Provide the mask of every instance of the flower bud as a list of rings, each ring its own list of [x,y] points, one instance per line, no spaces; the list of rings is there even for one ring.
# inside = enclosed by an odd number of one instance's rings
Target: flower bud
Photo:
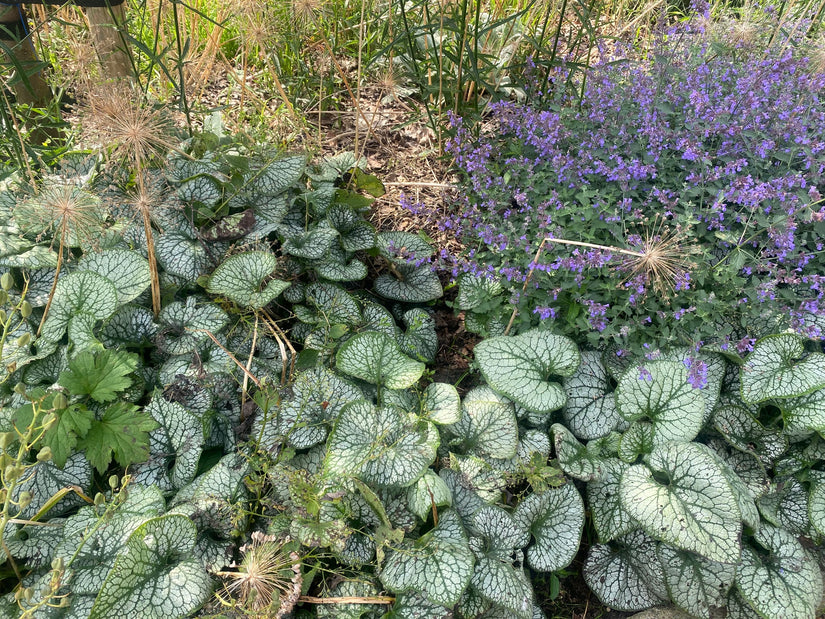
[[[22,593],[22,597],[28,602],[29,600],[30,602],[33,597],[35,592],[33,588],[28,587],[28,588],[23,589]]]
[[[59,556],[52,559],[51,564],[51,568],[56,571],[61,571],[65,568],[65,563],[64,558]]]
[[[47,462],[52,460],[53,454],[50,446],[45,446],[40,449],[37,455],[37,460],[40,462]]]
[[[22,468],[14,464],[8,464],[4,469],[4,477],[6,484],[16,480],[22,472]]]
[[[14,440],[15,436],[13,432],[5,432],[0,434],[0,448],[5,450],[11,445]]]
[[[9,298],[8,293],[4,290],[0,289],[0,305],[3,305],[7,303]],[[5,320],[5,317],[2,319]]]
[[[4,310],[0,309],[0,324],[4,324],[6,322],[7,316],[6,312]]]
[[[42,423],[42,427],[46,430],[50,429],[58,420],[58,416],[53,412],[49,412],[44,418]]]
[[[18,347],[23,347],[28,346],[31,341],[31,333],[25,333],[17,339],[16,343]]]
[[[110,487],[113,492],[116,491],[117,488],[119,484],[119,479],[117,475],[113,475],[109,477],[108,482]]]
[[[32,306],[28,301],[24,301],[20,306],[20,313],[23,318],[27,318],[31,315],[32,311]]]
[[[27,491],[22,491],[17,502],[20,508],[25,509],[32,502],[33,496],[31,492]]]
[[[99,507],[105,504],[105,496],[101,493],[99,492],[95,495],[94,500],[94,505],[98,507]]]
[[[52,406],[53,410],[63,410],[68,406],[68,402],[66,396],[62,393],[56,393],[52,401]]]
[[[12,277],[11,273],[7,272],[0,276],[0,287],[3,291],[7,291],[11,289],[14,283],[13,277]]]
[[[25,383],[20,382],[16,384],[13,391],[19,395],[25,396],[27,387]]]

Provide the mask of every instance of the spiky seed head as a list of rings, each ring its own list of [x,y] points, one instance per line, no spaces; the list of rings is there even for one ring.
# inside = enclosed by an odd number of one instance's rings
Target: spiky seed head
[[[98,197],[74,185],[62,183],[50,183],[39,189],[35,194],[19,203],[14,210],[14,217],[17,224],[27,233],[37,235],[40,239],[47,235],[53,235],[58,242],[61,237],[66,246],[77,247],[98,237],[105,220],[105,214]]]

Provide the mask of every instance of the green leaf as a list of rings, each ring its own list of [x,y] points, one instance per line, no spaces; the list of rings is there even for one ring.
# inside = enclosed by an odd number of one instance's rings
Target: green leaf
[[[434,300],[442,296],[443,290],[438,276],[431,268],[428,263],[418,267],[413,264],[400,263],[394,266],[393,274],[383,273],[374,280],[374,289],[381,296],[388,299],[411,303],[426,303]]]
[[[75,271],[61,277],[58,281],[50,311],[42,332],[44,339],[58,341],[62,336],[72,318],[80,314],[87,314],[97,320],[105,319],[113,314],[118,305],[118,296],[116,287],[109,279],[90,271]]]
[[[457,390],[452,384],[434,382],[428,385],[424,392],[421,404],[421,415],[434,423],[443,425],[457,423],[461,417],[461,404],[459,395]]]
[[[692,388],[687,381],[687,370],[682,363],[667,361],[648,362],[644,367],[631,367],[620,379],[616,392],[616,406],[622,417],[629,421],[648,420],[652,423],[654,444],[658,445],[670,441],[691,441],[696,437],[703,423],[705,403],[701,390]]]
[[[106,348],[132,347],[136,346],[145,347],[151,344],[158,329],[151,310],[143,307],[132,305],[127,305],[119,308],[103,327],[101,331],[101,338]]]
[[[416,383],[422,375],[425,368],[424,364],[413,360],[402,353],[395,341],[387,335],[377,332],[364,332],[356,335],[341,346],[336,357],[336,367],[340,371],[373,384],[391,389],[405,389]]]
[[[138,368],[138,358],[136,354],[113,350],[104,350],[99,352],[84,351],[69,360],[69,368],[60,374],[59,383],[73,395],[88,396],[100,403],[107,403],[116,399],[118,392],[125,391],[132,383],[132,379],[128,376]]]
[[[657,551],[659,560],[664,569],[664,577],[670,597],[676,605],[692,616],[707,619],[711,619],[714,609],[724,607],[726,598],[736,576],[736,566],[711,561],[693,553],[671,547],[665,544],[660,544]]]
[[[51,447],[53,457],[53,461],[58,468],[63,468],[77,443],[79,438],[85,437],[95,419],[94,413],[81,404],[75,404],[56,412],[57,421],[47,430],[42,439],[43,445]]]
[[[623,508],[620,497],[620,481],[623,474],[629,465],[616,458],[609,458],[602,461],[600,469],[601,475],[588,483],[586,487],[589,507],[592,513],[593,522],[600,542],[604,544],[629,533],[639,528],[639,523]]]
[[[407,329],[397,337],[401,350],[410,357],[426,363],[435,361],[435,357],[438,346],[438,342],[435,327],[435,320],[428,312],[418,307],[405,312],[402,316],[402,321]]]
[[[746,408],[733,404],[729,404],[718,407],[714,412],[713,423],[715,429],[720,432],[731,446],[744,452],[752,453],[759,457],[766,465],[770,465],[782,455],[788,449],[788,439],[778,430],[765,428]]]
[[[515,456],[518,445],[518,426],[513,404],[484,385],[473,389],[463,399],[461,418],[457,423],[447,427],[450,432],[461,439],[461,449],[463,453],[471,452],[477,455],[487,455],[494,458],[509,458]]]
[[[796,619],[814,619],[822,592],[822,578],[817,564],[792,534],[782,529],[763,524],[753,537],[762,550],[758,551],[747,545],[742,554],[742,563],[738,570],[736,586],[743,599],[763,617],[792,617]]]
[[[276,159],[260,170],[255,172],[247,180],[247,184],[253,185],[256,192],[271,195],[275,195],[285,192],[296,184],[303,176],[306,166],[306,158],[302,155],[290,155]]]
[[[396,600],[391,609],[386,615],[386,619],[451,619],[453,615],[452,611],[442,605],[431,602],[424,596],[415,592],[410,592],[396,596]]]
[[[148,432],[158,427],[158,424],[136,406],[125,402],[118,402],[108,407],[100,420],[93,421],[86,435],[78,441],[78,448],[84,452],[89,461],[100,474],[104,474],[108,468],[113,456],[121,466],[125,467],[129,465],[146,461],[149,455],[149,441]]]
[[[289,286],[289,282],[273,279],[263,284],[277,267],[277,257],[272,253],[260,251],[237,254],[232,256],[220,264],[209,279],[206,290],[212,294],[223,295],[241,306],[257,309],[261,309],[270,303]]]
[[[168,619],[188,616],[207,601],[212,592],[211,578],[200,564],[188,556],[194,545],[197,532],[193,523],[182,515],[168,515],[149,520],[140,526],[128,539],[124,552],[118,556],[95,601],[89,619],[106,619],[117,616]]]
[[[810,525],[808,518],[809,507],[808,502],[808,493],[799,481],[793,477],[775,484],[770,492],[766,493],[758,499],[759,511],[764,520],[798,535],[809,535]]]
[[[362,400],[350,404],[342,410],[328,443],[328,451],[325,463],[326,470],[337,475],[361,477],[365,482],[385,486],[405,487],[415,482],[434,461],[440,437],[434,425],[423,421],[412,422],[404,412],[394,407],[375,407],[368,402]]]
[[[445,482],[432,471],[428,469],[407,491],[407,499],[410,510],[422,520],[426,521],[433,512],[434,507],[452,506],[452,495]]]
[[[812,526],[821,535],[825,535],[825,475],[817,471],[812,483],[808,501],[808,517]]]
[[[550,490],[540,494],[534,493],[529,495],[519,503],[513,515],[514,519],[531,534],[535,541],[527,550],[527,559],[531,567],[539,571],[549,572],[561,570],[570,564],[578,551],[584,523],[584,506],[580,495],[572,484],[566,484],[558,489]]]
[[[789,398],[778,401],[777,405],[781,410],[784,423],[783,434],[791,438],[804,438],[815,432],[825,437],[825,389],[821,389],[797,398]]]
[[[346,255],[342,249],[334,245],[323,255],[322,259],[311,261],[308,266],[316,271],[319,277],[327,280],[339,282],[358,281],[366,278],[368,274],[367,268],[365,264],[359,260],[353,259]]]
[[[94,272],[110,280],[116,286],[118,297],[118,304],[122,305],[130,302],[135,299],[145,290],[149,287],[151,279],[148,261],[134,251],[113,249],[101,252],[85,254],[78,263],[78,269]]]
[[[656,445],[654,437],[655,430],[653,425],[650,421],[644,420],[639,420],[631,423],[628,428],[621,436],[618,455],[622,460],[628,463],[633,463],[637,460],[639,456],[649,454]]]
[[[64,467],[60,469],[52,462],[38,462],[31,468],[27,469],[23,478],[19,481],[12,498],[17,500],[22,492],[26,491],[32,494],[33,500],[26,508],[22,510],[18,517],[22,519],[27,519],[33,516],[57,493],[65,487],[78,486],[84,489],[91,487],[92,477],[92,469],[88,461],[83,455],[78,453],[69,457]],[[48,512],[50,519],[76,510],[84,501],[74,493],[70,493],[65,496],[54,506]]]
[[[456,303],[457,309],[467,311],[485,307],[490,303],[491,299],[499,295],[503,292],[503,287],[498,279],[481,276],[476,276],[470,273],[466,273],[461,275],[458,281],[459,287]]]
[[[664,602],[667,597],[666,592],[660,592],[657,582],[661,578],[659,562],[654,560],[656,549],[656,542],[639,530],[626,535],[607,545],[597,544],[590,547],[583,568],[583,575],[586,583],[604,604],[621,611],[633,612],[646,609]]]
[[[420,538],[410,547],[406,547],[388,553],[380,578],[386,587],[395,592],[418,592],[424,594],[432,602],[449,607],[454,606],[463,592],[469,584],[473,573],[474,558],[467,544],[467,539],[457,514],[450,509],[441,514],[438,525]]]
[[[778,399],[802,396],[825,387],[825,356],[821,353],[810,353],[805,355],[803,340],[798,336],[790,334],[779,334],[768,336],[758,341],[749,355],[741,369],[741,398],[748,403],[757,403],[772,399]]]
[[[416,234],[398,231],[379,232],[377,245],[382,256],[392,261],[398,265],[406,265],[411,259],[419,260],[430,257],[434,254],[434,250],[426,241]]]
[[[528,579],[522,570],[514,568],[511,564],[492,557],[485,556],[478,559],[470,585],[484,598],[508,610],[508,616],[523,619],[531,619],[533,615],[533,592]]]
[[[737,500],[715,458],[704,445],[696,443],[682,443],[672,442],[656,447],[649,456],[647,465],[631,465],[623,474],[620,484],[621,501],[624,508],[653,537],[664,541],[678,548],[694,552],[708,559],[729,564],[738,563],[740,554],[741,517]]]
[[[315,307],[316,315],[312,320],[317,323],[327,325],[343,324],[352,326],[356,325],[362,321],[361,313],[356,300],[342,288],[336,285],[325,283],[314,283],[306,287],[305,295],[307,303]]]
[[[601,468],[603,461],[599,454],[592,451],[582,444],[562,424],[553,424],[550,429],[553,436],[555,449],[559,464],[564,472],[577,479],[588,482],[599,478],[601,474]]]
[[[540,413],[549,413],[562,407],[566,400],[565,392],[554,379],[572,375],[582,360],[573,341],[565,337],[538,330],[532,330],[520,335],[511,337],[494,337],[482,341],[474,349],[476,359],[486,380],[494,390],[513,400],[531,412]]]
[[[155,237],[155,252],[158,262],[165,272],[179,277],[188,282],[194,282],[199,277],[208,273],[212,265],[205,247],[198,239],[192,238],[182,232],[171,230]]]
[[[228,315],[215,303],[199,301],[195,296],[188,296],[185,302],[174,302],[164,307],[158,316],[162,326],[161,339],[158,346],[170,355],[178,355],[198,350],[199,346],[205,343],[210,339],[207,331],[215,335],[229,323]]]
[[[624,421],[617,411],[610,377],[601,361],[601,354],[596,351],[582,351],[581,356],[581,366],[569,377],[563,380],[563,386],[568,398],[562,412],[566,427],[578,438],[583,440],[597,438],[608,435],[612,431],[621,427]]]
[[[282,249],[285,253],[301,258],[316,260],[322,259],[332,246],[335,241],[338,237],[338,233],[335,229],[326,227],[316,226],[302,234],[289,237],[283,242]]]

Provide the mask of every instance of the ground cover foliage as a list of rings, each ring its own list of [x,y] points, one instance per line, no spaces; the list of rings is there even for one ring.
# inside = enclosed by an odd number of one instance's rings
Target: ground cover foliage
[[[0,190],[0,355],[5,370],[0,388],[0,532],[3,584],[0,617],[213,616],[539,618],[580,556],[584,580],[605,606],[628,612],[670,602],[696,617],[814,618],[821,603],[822,542],[825,535],[825,357],[820,348],[822,73],[800,53],[807,29],[776,28],[788,35],[773,57],[751,41],[724,48],[703,34],[699,20],[659,31],[662,45],[641,59],[618,47],[625,61],[600,65],[586,73],[538,64],[530,105],[494,105],[500,136],[476,138],[459,123],[451,147],[468,178],[455,218],[442,222],[462,232],[467,255],[437,253],[424,234],[375,230],[364,217],[384,188],[356,153],[312,161],[300,154],[278,152],[229,136],[215,116],[189,140],[157,133],[138,143],[114,134],[105,153],[75,152],[6,177]],[[454,306],[483,338],[475,347],[471,387],[431,380],[438,347],[434,316],[445,290],[435,267],[447,262],[458,280]]]

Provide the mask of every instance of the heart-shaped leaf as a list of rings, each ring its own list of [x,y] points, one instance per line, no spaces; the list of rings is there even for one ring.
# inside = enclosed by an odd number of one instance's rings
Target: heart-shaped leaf
[[[421,404],[421,415],[433,422],[439,424],[452,424],[458,422],[461,417],[461,404],[459,395],[457,390],[453,385],[435,382],[428,385],[424,392]]]
[[[564,379],[563,384],[567,397],[567,401],[562,411],[566,426],[578,439],[591,439],[604,436],[624,425],[624,420],[617,411],[610,377],[601,361],[601,354],[596,351],[582,351],[581,356],[581,366],[569,377]]]
[[[401,350],[410,357],[426,363],[435,361],[435,357],[438,346],[438,341],[435,329],[435,321],[429,313],[419,308],[414,308],[402,314],[402,321],[406,328],[403,333],[399,333],[397,338]]]
[[[550,429],[553,436],[557,457],[562,470],[569,475],[583,481],[591,481],[600,477],[603,460],[600,455],[579,442],[567,428],[560,424],[554,424]]]
[[[78,269],[94,272],[106,278],[115,285],[118,296],[118,305],[126,304],[138,297],[150,284],[151,279],[148,261],[134,251],[113,249],[102,252],[85,254],[78,263]]]
[[[410,486],[407,492],[407,499],[410,510],[422,520],[426,521],[436,507],[452,506],[452,495],[445,482],[432,471],[428,469],[417,481],[414,485]]]
[[[439,435],[434,425],[428,422],[411,422],[404,412],[394,407],[376,407],[362,400],[351,403],[342,410],[328,443],[328,450],[325,463],[326,470],[337,475],[361,477],[365,482],[386,486],[405,487],[415,482],[434,461],[439,441]]]
[[[116,616],[167,619],[187,616],[206,602],[212,592],[211,578],[198,561],[187,557],[194,545],[197,532],[194,524],[183,515],[168,515],[149,520],[140,526],[129,538],[123,553],[119,555],[101,588],[88,619],[104,619]]]
[[[522,619],[533,619],[533,592],[529,581],[522,569],[515,569],[511,563],[500,560],[494,557],[483,556],[477,561],[471,583],[474,590],[484,598],[506,610],[506,616]]]
[[[428,264],[418,266],[402,263],[394,266],[393,274],[384,273],[374,280],[374,290],[384,298],[410,303],[426,303],[442,296],[443,290],[438,276]]]
[[[384,333],[374,332],[367,332],[358,334],[343,344],[336,355],[336,366],[341,372],[361,379],[373,384],[391,389],[405,389],[416,383],[423,373],[425,367],[423,363],[411,359],[402,353],[395,341]]]
[[[738,563],[740,554],[741,516],[735,496],[712,454],[702,444],[673,442],[657,446],[649,456],[647,465],[631,465],[623,474],[620,484],[621,501],[624,508],[653,537],[664,541],[678,548],[694,552],[708,559],[729,564]]]
[[[793,334],[778,334],[768,336],[758,341],[749,355],[741,369],[741,396],[744,401],[750,403],[758,403],[767,400],[802,396],[825,387],[825,355],[821,353],[810,353],[805,355],[803,339]]]
[[[800,397],[780,400],[777,404],[782,412],[784,424],[783,434],[792,438],[804,438],[815,432],[825,437],[825,389],[821,389]]]
[[[514,519],[525,529],[529,531],[535,541],[527,550],[527,558],[530,566],[537,570],[548,572],[561,570],[570,564],[578,551],[584,523],[584,506],[580,495],[572,484],[567,484],[558,489],[530,494],[519,503],[513,515]]]
[[[118,305],[117,289],[109,279],[90,271],[76,271],[63,276],[58,280],[53,300],[43,331],[43,339],[58,341],[62,336],[72,318],[81,314],[87,314],[93,321],[107,318],[113,314]]]
[[[290,236],[283,243],[282,248],[285,253],[301,258],[316,260],[322,259],[332,246],[335,241],[338,237],[338,233],[335,229],[327,227],[316,226],[301,234]]]
[[[703,422],[705,407],[705,401],[701,391],[692,387],[687,381],[687,370],[682,363],[669,361],[649,362],[643,366],[630,368],[622,377],[616,390],[616,406],[622,417],[629,421],[648,420],[652,423],[654,444],[661,444],[668,441],[692,441],[697,435]]]
[[[513,400],[529,411],[539,413],[549,413],[563,406],[567,397],[560,384],[554,379],[573,375],[580,362],[581,358],[573,341],[565,337],[538,330],[532,330],[518,336],[489,338],[479,343],[474,350],[476,359],[486,380],[493,389]]]
[[[460,310],[475,310],[486,307],[492,299],[503,292],[503,287],[501,283],[498,279],[481,276],[477,276],[470,273],[465,273],[458,279],[459,289],[456,301],[456,307]]]
[[[822,579],[817,563],[813,560],[794,535],[782,529],[763,524],[754,534],[754,538],[761,548],[761,553],[747,545],[742,554],[742,563],[738,570],[736,586],[743,599],[763,617],[792,617],[796,619],[814,619],[822,592]]]
[[[586,487],[589,506],[592,512],[593,521],[599,540],[603,544],[627,534],[639,528],[639,524],[622,506],[619,489],[622,475],[629,465],[616,458],[609,458],[602,461],[600,467],[601,475],[588,483]]]
[[[500,396],[487,386],[473,388],[463,399],[461,419],[457,423],[448,427],[449,431],[461,439],[461,453],[473,452],[479,455],[488,455],[494,458],[510,458],[516,454],[518,443],[518,427],[513,404]]]
[[[674,603],[692,616],[710,619],[715,608],[724,607],[728,592],[732,585],[736,576],[736,566],[711,561],[693,553],[671,547],[666,544],[660,544],[657,551],[659,559],[664,569],[664,576],[668,591]]]
[[[158,262],[167,273],[181,278],[188,282],[192,282],[202,275],[206,274],[210,269],[211,263],[205,248],[200,241],[182,232],[171,230],[155,237],[155,251]]]
[[[666,601],[666,590],[663,598],[656,581],[662,580],[661,568],[656,560],[652,561],[656,551],[656,542],[641,531],[637,530],[607,545],[599,544],[591,546],[583,568],[583,575],[586,583],[604,604],[618,610],[632,612],[646,609]]]
[[[269,252],[257,251],[234,255],[219,265],[210,278],[206,287],[207,291],[213,294],[223,295],[242,306],[254,309],[260,309],[272,302],[279,294],[289,286],[289,282],[273,279],[263,284],[277,267],[277,257]]]
[[[388,589],[397,592],[420,592],[433,602],[450,607],[454,606],[469,583],[473,574],[474,558],[467,544],[467,539],[457,514],[451,510],[446,510],[441,515],[437,526],[417,540],[414,545],[388,553],[381,575],[381,580]]]

